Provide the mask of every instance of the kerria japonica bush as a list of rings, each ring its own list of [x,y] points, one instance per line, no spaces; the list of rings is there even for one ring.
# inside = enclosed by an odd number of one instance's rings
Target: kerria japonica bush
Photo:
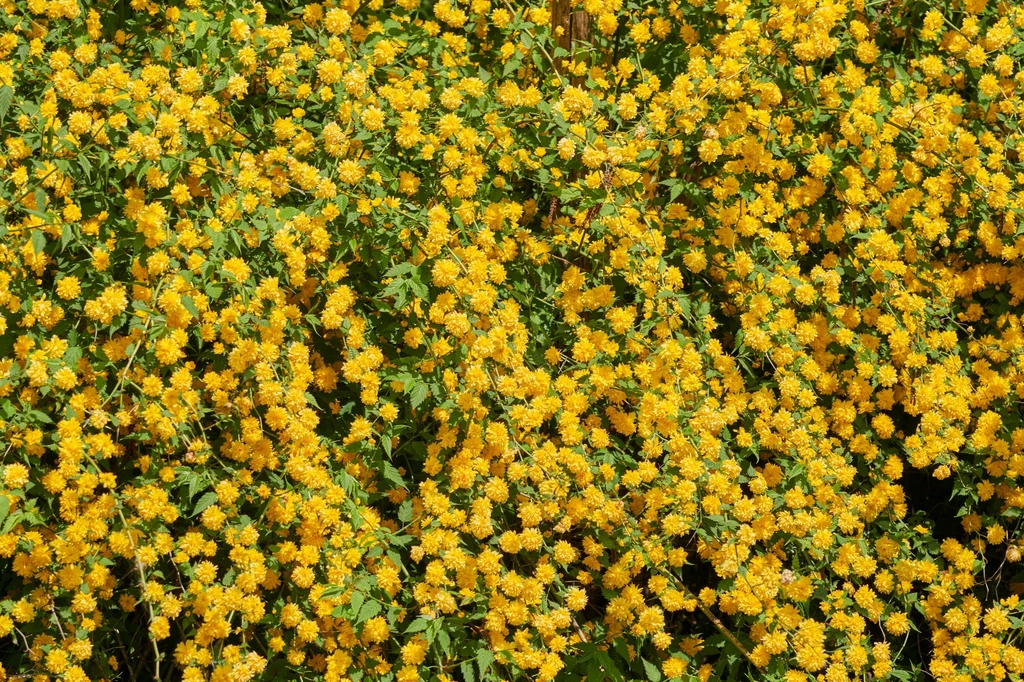
[[[1022,135],[1024,4],[991,0],[441,0],[214,1],[2,0],[0,17],[0,679],[81,682],[108,680],[411,682],[757,680],[795,682],[1020,680],[1024,670],[1021,550],[1024,501],[1024,253]]]

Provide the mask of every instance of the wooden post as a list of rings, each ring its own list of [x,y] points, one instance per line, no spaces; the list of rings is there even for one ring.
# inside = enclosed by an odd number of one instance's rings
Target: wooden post
[[[561,59],[573,60],[575,48],[581,43],[589,42],[590,36],[590,16],[583,10],[573,11],[574,0],[550,0],[551,28],[553,34],[557,34],[557,28],[562,27],[562,35],[556,35],[556,45],[568,52],[567,56],[555,58],[556,70],[561,71]],[[573,84],[578,85],[582,80],[574,76]]]
[[[552,33],[556,38],[556,45],[568,51],[571,49],[571,4],[572,0],[551,0],[550,7]],[[562,34],[558,35],[558,28],[562,28]],[[556,69],[560,66],[556,62]]]

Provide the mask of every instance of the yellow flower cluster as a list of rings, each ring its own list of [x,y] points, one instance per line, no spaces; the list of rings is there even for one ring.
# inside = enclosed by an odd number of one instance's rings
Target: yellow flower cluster
[[[1024,132],[1024,6],[1008,0],[911,3],[892,0],[339,0],[280,2],[2,0],[0,63],[0,679],[391,682],[759,679],[788,682],[1019,680],[1024,677],[1022,535],[1024,452]]]

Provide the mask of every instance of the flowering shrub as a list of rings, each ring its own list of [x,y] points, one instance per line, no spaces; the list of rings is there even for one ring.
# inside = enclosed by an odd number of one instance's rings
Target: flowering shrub
[[[0,679],[113,679],[398,681],[766,679],[1019,680],[1024,671],[1020,566],[1024,460],[1024,248],[1021,107],[1024,6],[1009,1],[761,0],[499,0],[268,2],[3,0],[0,62]]]

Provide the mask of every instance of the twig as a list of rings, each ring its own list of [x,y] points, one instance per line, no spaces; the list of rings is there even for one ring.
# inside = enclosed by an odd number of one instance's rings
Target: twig
[[[687,595],[687,597],[694,600],[701,611],[732,644],[742,653],[749,663],[759,670],[763,667],[758,664],[753,659],[750,653],[746,648],[718,617],[713,614],[692,592],[685,584],[677,580],[675,576],[662,569],[665,574],[675,580],[680,591]]]
[[[25,646],[25,650],[27,655],[31,656],[31,648],[24,633],[21,632],[19,628],[15,627],[14,629],[21,637]]]
[[[152,313],[149,313],[143,326],[141,336],[134,349],[129,357],[124,369],[121,373],[117,383],[105,401],[100,405],[100,409],[104,408],[119,392],[125,380],[134,360],[140,349],[146,342],[146,335],[153,318]],[[154,288],[152,299],[155,305],[156,304],[160,286]]]
[[[60,621],[53,604],[51,600],[50,609],[61,636],[62,641],[67,638],[62,628]]]
[[[119,504],[117,508],[117,513],[122,523],[132,549],[132,556],[140,578],[140,595],[148,610],[151,624],[155,618],[153,607],[146,594],[146,580],[144,567],[138,556],[138,551],[128,523]],[[155,655],[154,667],[155,665],[154,679],[160,681],[160,661],[161,657],[157,641],[154,634],[150,628],[149,636]],[[87,459],[100,472],[99,465],[90,455],[86,454]]]
[[[584,632],[578,623],[575,618],[572,618],[572,622],[575,627],[577,632],[581,639],[585,643],[590,643]]]

